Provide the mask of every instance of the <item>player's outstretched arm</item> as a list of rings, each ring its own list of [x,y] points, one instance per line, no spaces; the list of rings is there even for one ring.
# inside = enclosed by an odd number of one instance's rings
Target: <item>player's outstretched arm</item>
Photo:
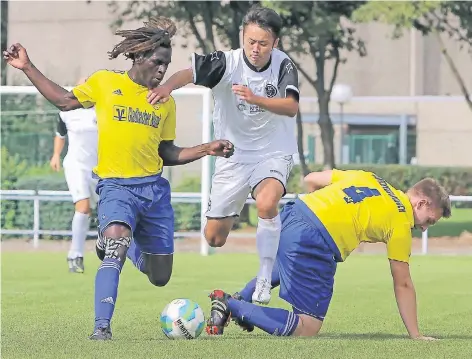
[[[417,306],[415,289],[410,275],[409,264],[405,262],[402,262],[390,259],[390,264],[394,287],[394,290],[398,308],[402,319],[411,339],[430,340],[434,340],[434,338],[422,336],[419,331],[417,315]]]
[[[158,102],[166,103],[169,98],[171,93],[175,90],[193,82],[193,73],[192,69],[185,69],[175,73],[163,84],[154,89],[152,89],[148,92],[147,99],[149,103],[154,104]]]
[[[83,107],[71,92],[69,92],[46,77],[33,65],[29,58],[25,48],[20,44],[16,43],[3,52],[3,60],[13,67],[23,71],[32,83],[45,98],[59,109],[63,111],[67,111]]]
[[[198,160],[205,156],[209,155],[228,158],[234,153],[234,147],[232,143],[226,140],[217,140],[209,143],[199,145],[194,147],[182,148],[175,145],[173,141],[161,141],[159,148],[159,155],[163,160],[165,166],[173,166],[186,164]]]

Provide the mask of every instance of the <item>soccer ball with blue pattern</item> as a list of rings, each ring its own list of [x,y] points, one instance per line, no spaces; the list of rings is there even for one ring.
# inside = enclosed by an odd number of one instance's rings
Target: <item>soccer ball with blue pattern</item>
[[[161,327],[166,336],[171,339],[196,339],[201,333],[205,324],[205,320],[203,311],[198,304],[188,299],[175,299],[166,306],[162,312],[160,317]]]

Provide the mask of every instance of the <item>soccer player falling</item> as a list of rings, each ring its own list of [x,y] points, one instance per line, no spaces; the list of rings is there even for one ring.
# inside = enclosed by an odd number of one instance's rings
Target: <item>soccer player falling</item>
[[[134,63],[129,71],[100,70],[91,75],[86,82],[69,92],[44,76],[31,62],[24,47],[17,43],[2,53],[5,59],[11,66],[21,69],[43,96],[62,111],[67,111],[95,106],[98,126],[98,162],[93,174],[99,179],[96,192],[100,195],[98,210],[100,235],[96,245],[97,253],[102,262],[97,272],[95,283],[95,327],[90,339],[106,340],[112,337],[110,324],[116,301],[120,273],[127,256],[138,269],[147,275],[151,283],[156,286],[163,286],[168,283],[172,272],[174,244],[174,215],[171,203],[169,182],[161,176],[163,165],[182,165],[209,155],[228,157],[232,155],[233,147],[229,141],[219,140],[189,148],[179,148],[174,143],[176,127],[176,114],[175,103],[172,98],[164,104],[150,105],[146,98],[148,90],[159,85],[165,74],[172,56],[171,39],[177,29],[171,20],[161,17],[152,19],[139,29],[117,31],[124,38],[109,54],[111,60],[122,54]]]
[[[451,214],[451,206],[448,193],[434,179],[426,178],[417,183],[405,193],[396,189],[373,172],[328,170],[309,174],[305,179],[312,192],[284,206],[281,212],[282,224],[281,238],[272,279],[273,287],[280,285],[280,297],[292,305],[293,311],[283,309],[263,307],[250,303],[255,286],[255,280],[248,283],[244,289],[232,296],[221,290],[215,290],[209,295],[212,301],[211,312],[207,327],[208,334],[221,334],[230,317],[245,330],[252,331],[255,326],[270,334],[280,336],[315,336],[321,328],[332,297],[335,271],[338,262],[343,262],[361,242],[382,242],[386,244],[393,282],[395,296],[399,312],[410,337],[414,339],[431,340],[435,338],[423,336],[418,327],[416,294],[410,274],[409,263],[412,245],[411,229],[415,227],[424,231],[443,217],[448,218]]]
[[[67,258],[70,273],[84,273],[84,250],[85,242],[90,223],[90,214],[91,208],[95,208],[98,198],[95,190],[98,180],[92,176],[92,171],[97,163],[97,123],[95,109],[91,108],[87,109],[81,108],[69,112],[60,111],[58,118],[53,153],[50,162],[51,168],[55,171],[59,171],[61,166],[60,161],[60,155],[64,147],[66,135],[68,139],[68,148],[63,163],[65,178],[74,203],[75,211],[72,221],[72,239]],[[78,84],[82,84],[86,79],[82,79]]]
[[[153,104],[167,101],[172,91],[190,83],[211,88],[215,102],[213,117],[215,138],[228,138],[235,146],[234,155],[229,159],[221,158],[217,159],[213,178],[204,234],[210,246],[219,247],[224,245],[236,218],[240,213],[250,192],[255,199],[258,216],[256,240],[260,263],[256,286],[252,299],[262,304],[270,302],[271,275],[280,238],[281,221],[278,212],[278,203],[286,192],[286,184],[293,164],[292,155],[297,152],[295,133],[295,119],[298,109],[299,94],[297,70],[287,55],[277,49],[282,24],[282,20],[276,12],[268,8],[252,7],[243,19],[243,48],[229,51],[218,51],[204,56],[192,54],[192,67],[175,73],[166,82],[149,93],[148,100]]]

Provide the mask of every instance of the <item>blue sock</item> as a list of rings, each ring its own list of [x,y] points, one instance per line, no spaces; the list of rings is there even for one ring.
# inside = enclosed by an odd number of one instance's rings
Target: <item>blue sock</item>
[[[240,319],[244,319],[244,321],[257,327],[270,334],[278,336],[290,336],[296,329],[300,318],[294,313],[283,309],[277,308],[264,307],[231,298],[229,298],[228,303],[232,316]]]
[[[120,274],[123,264],[119,259],[104,258],[97,272],[95,280],[95,328],[102,327],[109,325],[113,314],[117,298],[119,279]]]
[[[255,278],[248,283],[246,285],[239,293],[244,301],[251,303],[252,301],[252,296],[255,290],[257,278]],[[271,282],[272,288],[274,288],[280,285],[280,278],[278,265],[277,261],[276,261],[273,268]]]
[[[130,246],[127,252],[127,257],[129,258],[136,268],[138,268],[141,272],[146,273],[145,270],[144,254],[141,251],[139,247],[136,243],[134,239],[130,242]]]

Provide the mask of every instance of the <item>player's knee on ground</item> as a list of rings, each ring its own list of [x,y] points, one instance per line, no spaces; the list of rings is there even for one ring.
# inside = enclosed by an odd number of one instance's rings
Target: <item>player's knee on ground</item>
[[[77,201],[75,204],[75,210],[78,212],[85,214],[90,214],[90,203],[89,199],[84,199]]]
[[[161,287],[166,285],[169,281],[171,277],[172,273],[173,263],[173,255],[157,255],[145,254],[145,258],[146,272],[148,276],[149,281],[155,286]]]
[[[299,318],[299,322],[296,329],[293,334],[293,336],[309,337],[316,336],[319,332],[324,322],[311,316],[302,314],[298,314]]]

